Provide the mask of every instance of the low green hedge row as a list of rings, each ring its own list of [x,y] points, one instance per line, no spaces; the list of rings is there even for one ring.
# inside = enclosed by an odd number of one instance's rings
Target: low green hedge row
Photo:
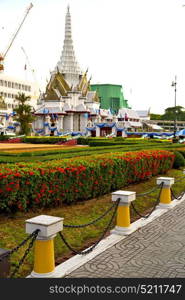
[[[46,161],[58,159],[70,158],[84,156],[88,156],[96,154],[96,155],[106,153],[123,152],[145,150],[149,149],[168,150],[173,151],[178,150],[183,152],[184,151],[179,149],[184,148],[184,145],[178,144],[172,144],[168,145],[162,144],[154,144],[149,142],[146,144],[126,145],[120,144],[122,145],[115,145],[103,147],[77,147],[65,149],[63,148],[52,150],[37,151],[18,153],[14,153],[0,152],[0,163],[10,163],[23,162]]]
[[[103,147],[108,146],[123,145],[127,146],[127,145],[132,147],[137,146],[145,147],[147,145],[155,146],[155,145],[159,146],[170,145],[170,143],[169,142],[165,143],[162,143],[160,144],[156,142],[156,143],[149,142],[151,141],[143,142],[141,141],[136,143],[134,142],[131,143],[127,142],[121,142],[112,140],[108,141],[104,141],[98,140],[96,141],[89,141],[88,145],[91,147],[96,147],[101,146]]]
[[[80,200],[84,200],[99,196],[121,188],[131,183],[139,182],[147,179],[154,175],[164,173],[172,167],[174,159],[174,155],[167,151],[151,151],[146,151],[123,153],[116,153],[94,156],[53,161],[40,163],[21,163],[10,165],[1,165],[0,176],[0,212],[14,212],[18,210],[25,211],[31,208],[44,207],[52,207],[62,205],[62,203],[72,203]]]
[[[0,163],[7,163],[28,162],[32,162],[39,161],[37,162],[46,161],[61,159],[85,156],[97,155],[105,153],[123,152],[127,152],[130,151],[130,147],[124,147],[120,145],[121,146],[117,146],[111,147],[113,146],[107,147],[97,147],[82,149],[72,149],[60,151],[52,153],[46,153],[40,154],[40,151],[33,155],[27,155],[27,153],[26,152],[24,157],[23,153],[19,153],[23,155],[19,155],[21,156],[15,154],[11,156],[12,155],[7,155],[3,154],[2,157],[0,154]],[[142,149],[142,147],[137,148],[139,149],[132,149],[132,151],[136,151]],[[30,154],[34,154],[29,152],[28,152]]]
[[[66,141],[67,139],[67,137],[53,136],[49,137],[45,136],[43,136],[27,137],[29,136],[22,138],[22,140],[24,143],[41,144],[56,144],[57,142]]]
[[[113,137],[113,138],[95,137],[80,137],[77,139],[77,143],[83,145],[88,145],[93,142],[96,143],[102,142],[103,143],[107,143],[107,146],[109,143],[124,144],[129,144],[127,145],[134,144],[144,144],[149,142],[152,143],[165,143],[170,144],[171,142],[166,140],[152,139],[133,138]]]
[[[12,135],[0,135],[0,141],[7,141],[11,138],[9,137],[16,137]]]

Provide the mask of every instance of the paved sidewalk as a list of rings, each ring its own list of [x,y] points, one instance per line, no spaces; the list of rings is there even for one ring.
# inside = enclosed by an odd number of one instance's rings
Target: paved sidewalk
[[[144,278],[148,277],[152,278],[156,277],[161,278],[175,278],[185,278],[185,200],[182,203],[178,205],[147,225],[139,229],[112,247],[108,249],[90,261],[74,271],[65,277],[71,277],[108,278]]]

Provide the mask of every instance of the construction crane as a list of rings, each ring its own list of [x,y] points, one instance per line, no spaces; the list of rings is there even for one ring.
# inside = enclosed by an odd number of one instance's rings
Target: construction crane
[[[28,56],[24,48],[22,46],[21,49],[22,50],[24,54],[28,65],[30,70],[32,73],[34,81],[37,82],[36,75],[35,76],[35,71],[31,66]]]
[[[25,20],[30,11],[33,6],[33,5],[31,2],[29,6],[26,10],[23,18],[17,29],[11,39],[8,45],[3,54],[0,54],[0,71],[4,71],[4,60],[7,54],[13,43]]]

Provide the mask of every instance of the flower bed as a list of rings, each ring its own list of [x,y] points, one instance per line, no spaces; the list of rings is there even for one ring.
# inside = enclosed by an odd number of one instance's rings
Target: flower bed
[[[145,180],[156,174],[164,173],[172,167],[174,159],[173,153],[161,150],[157,151],[150,151],[118,153],[99,155],[95,155],[88,157],[59,160],[39,163],[20,163],[9,165],[1,164],[0,179],[0,211],[9,211],[25,210],[36,207],[49,207],[61,205],[63,203],[70,203],[95,197],[102,195],[123,187],[129,184]]]
[[[0,143],[21,143],[22,141],[22,139],[17,137],[16,139],[16,137],[14,138],[8,139],[4,141],[0,141]]]
[[[78,145],[77,144],[77,140],[75,139],[70,139],[72,140],[64,141],[56,143],[58,145],[72,146]]]

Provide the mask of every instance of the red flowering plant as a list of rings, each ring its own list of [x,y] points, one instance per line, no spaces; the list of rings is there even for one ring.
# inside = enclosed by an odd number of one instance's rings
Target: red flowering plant
[[[31,208],[59,206],[63,203],[72,203],[80,200],[85,200],[102,195],[123,187],[131,183],[140,182],[160,173],[164,173],[172,167],[174,159],[174,154],[170,152],[161,150],[145,150],[147,151],[120,153],[114,153],[69,159],[55,160],[39,163],[29,163],[1,164],[0,177],[0,211],[13,212],[19,210],[25,211]]]

